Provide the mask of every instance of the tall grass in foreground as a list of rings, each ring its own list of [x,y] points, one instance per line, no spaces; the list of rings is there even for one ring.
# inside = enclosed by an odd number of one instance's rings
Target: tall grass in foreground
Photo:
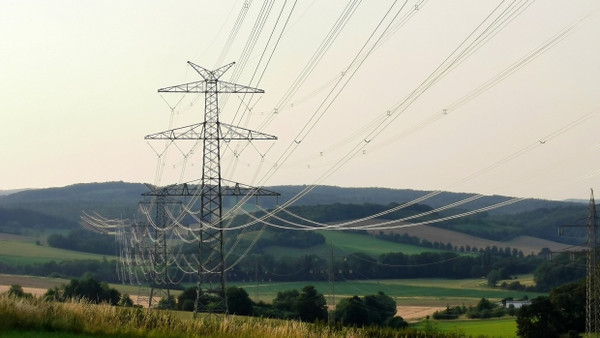
[[[0,298],[0,332],[9,330],[61,332],[77,334],[101,335],[119,337],[269,337],[459,337],[458,333],[405,330],[400,331],[387,328],[362,328],[334,327],[321,324],[313,324],[294,321],[285,321],[246,317],[205,315],[195,319],[184,319],[178,318],[167,311],[117,307],[106,305],[96,305],[83,301],[75,301],[63,303],[44,301],[40,298],[16,298],[1,293]]]

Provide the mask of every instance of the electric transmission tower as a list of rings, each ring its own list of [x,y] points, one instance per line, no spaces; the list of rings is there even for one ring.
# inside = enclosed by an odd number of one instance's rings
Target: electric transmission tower
[[[170,290],[169,286],[173,284],[169,274],[170,265],[169,260],[170,253],[167,236],[172,225],[167,218],[167,207],[172,209],[182,204],[181,201],[173,199],[172,196],[180,196],[175,194],[171,194],[167,187],[160,188],[147,184],[150,191],[141,194],[145,198],[139,203],[147,206],[148,210],[154,211],[154,215],[147,215],[147,220],[135,226],[144,226],[147,231],[154,228],[153,235],[154,240],[150,242],[148,248],[145,240],[136,250],[142,250],[135,255],[138,257],[143,257],[146,251],[150,267],[150,291],[148,301],[148,306],[152,308],[156,290],[163,297],[169,298],[170,294]],[[151,221],[154,226],[148,226]]]
[[[586,329],[586,336],[597,336],[600,332],[600,268],[598,264],[600,260],[598,256],[597,219],[596,209],[593,188],[590,193],[590,199],[588,209],[588,220],[585,226],[587,234],[586,247]],[[567,227],[584,227],[580,225],[564,225],[559,228],[559,234],[563,235],[563,229]]]
[[[597,220],[596,209],[593,190],[591,190],[588,215],[587,230],[587,266],[586,289],[586,335],[594,335],[600,333],[600,277],[598,263],[597,240]]]
[[[263,90],[220,80],[221,76],[235,64],[231,63],[211,71],[188,61],[189,65],[201,76],[203,80],[159,89],[158,92],[179,93],[201,93],[205,95],[204,122],[148,135],[144,139],[151,140],[169,140],[173,141],[192,140],[203,140],[202,175],[199,185],[175,185],[162,190],[162,194],[169,196],[199,196],[201,221],[198,243],[199,259],[197,282],[197,295],[193,312],[228,312],[225,288],[224,225],[222,220],[223,210],[223,197],[228,196],[278,196],[279,194],[264,189],[247,186],[234,182],[224,180],[221,176],[221,143],[236,140],[250,141],[257,140],[277,140],[274,136],[219,122],[219,93],[264,93]],[[210,306],[203,300],[207,298],[218,301]]]

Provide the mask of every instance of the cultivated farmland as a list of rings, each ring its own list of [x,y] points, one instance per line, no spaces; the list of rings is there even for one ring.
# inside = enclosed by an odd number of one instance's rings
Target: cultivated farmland
[[[104,258],[113,258],[101,255],[54,248],[37,244],[29,241],[1,240],[0,238],[0,262],[11,264],[22,265],[37,263],[43,263],[51,261],[84,260],[101,260]]]
[[[552,251],[559,251],[571,248],[573,247],[570,245],[528,236],[519,236],[512,238],[507,238],[501,241],[495,241],[482,238],[455,231],[435,227],[426,225],[420,225],[420,226],[400,228],[395,230],[387,230],[383,233],[395,233],[401,235],[405,233],[411,236],[415,236],[422,239],[426,239],[431,242],[450,243],[455,247],[466,246],[481,248],[496,246],[500,248],[508,247],[522,251],[526,255],[533,253],[536,254],[543,248],[548,248]],[[371,231],[369,232],[376,235],[379,231]]]

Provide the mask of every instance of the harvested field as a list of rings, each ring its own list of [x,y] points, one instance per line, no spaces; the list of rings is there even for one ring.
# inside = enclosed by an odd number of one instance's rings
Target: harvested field
[[[52,278],[38,277],[19,275],[12,275],[0,274],[0,285],[8,286],[16,284],[21,285],[23,289],[27,288],[38,289],[44,289],[44,293],[48,289],[61,286],[63,284],[69,283],[69,280],[57,278]]]
[[[39,239],[34,237],[28,236],[16,235],[14,234],[0,233],[0,240],[13,241],[25,241],[34,242]]]
[[[396,233],[401,235],[405,233],[411,236],[415,236],[433,242],[450,243],[454,246],[467,246],[481,248],[496,246],[500,248],[508,247],[522,251],[526,255],[533,253],[536,254],[543,248],[548,248],[552,251],[559,251],[573,247],[570,245],[528,236],[519,236],[506,241],[497,241],[489,240],[458,232],[426,225],[420,226],[408,227],[383,231],[385,233]],[[381,231],[368,231],[372,234],[376,234]]]
[[[505,243],[512,248],[523,248],[530,247],[533,249],[530,251],[536,254],[543,248],[548,248],[552,251],[556,251],[573,250],[577,248],[571,245],[559,243],[529,236],[519,236]],[[523,250],[524,254],[528,254],[531,252],[528,252],[523,249],[518,250]],[[580,250],[584,250],[584,248],[579,246]]]
[[[66,283],[66,280],[62,279],[58,279],[38,277],[34,277],[18,275],[6,275],[2,274],[0,277],[0,293],[8,291],[11,285],[15,285],[16,284],[21,286],[24,292],[32,294],[36,296],[41,296],[46,293],[47,290],[56,286],[59,286]]]
[[[26,293],[30,293],[34,295],[35,296],[40,296],[44,295],[47,291],[47,289],[40,288],[22,287],[23,291]],[[0,293],[3,293],[9,290],[10,286],[8,285],[0,285]]]
[[[429,307],[407,306],[398,306],[396,315],[401,317],[407,321],[414,321],[433,315],[434,312],[446,309],[445,307]]]

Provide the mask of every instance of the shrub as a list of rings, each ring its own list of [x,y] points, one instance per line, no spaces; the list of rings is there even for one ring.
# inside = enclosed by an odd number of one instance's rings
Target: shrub
[[[177,308],[177,303],[175,298],[173,295],[169,295],[169,296],[161,298],[157,306],[158,309],[169,310],[173,310]]]
[[[119,298],[118,306],[127,307],[133,307],[134,304],[133,301],[128,294],[122,294],[120,300]]]
[[[60,288],[56,287],[47,291],[44,296],[45,299],[57,301],[65,301],[69,299],[84,299],[93,303],[101,303],[105,302],[113,305],[117,305],[121,297],[121,295],[116,289],[108,287],[108,284],[99,282],[93,278],[85,277],[87,278],[76,279],[72,279],[69,284],[64,285]]]
[[[449,307],[449,306],[444,310],[440,311],[436,311],[433,315],[434,320],[435,319],[442,320],[447,320],[456,319],[461,315],[467,312],[467,308],[463,305],[464,306]]]
[[[243,315],[251,315],[253,312],[253,303],[248,294],[243,288],[235,287],[232,286],[227,288],[226,292],[227,296],[228,311],[232,314]]]

